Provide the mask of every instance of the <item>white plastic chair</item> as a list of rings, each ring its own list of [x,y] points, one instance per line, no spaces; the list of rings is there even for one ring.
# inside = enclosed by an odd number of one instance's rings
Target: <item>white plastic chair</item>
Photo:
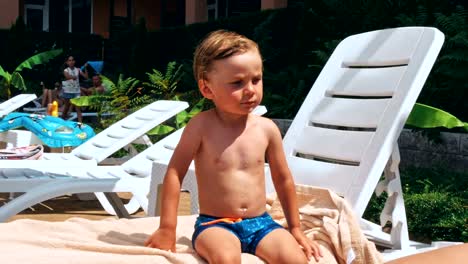
[[[45,160],[53,162],[48,164],[60,163],[67,161],[73,165],[73,161],[91,160],[95,163],[100,163],[112,154],[118,150],[141,138],[146,132],[182,111],[188,107],[188,103],[181,101],[172,101],[160,100],[146,106],[131,114],[102,131],[88,141],[74,149],[69,153],[44,153],[42,160],[33,162],[32,164],[38,164]],[[115,213],[104,194],[100,193],[94,193],[99,201],[110,214],[115,214]],[[127,206],[127,210],[132,213],[136,211],[141,206],[134,198]],[[7,177],[0,180],[0,192],[17,192],[2,184],[11,180]],[[24,180],[29,180],[35,177],[32,176]],[[145,143],[151,144],[150,140]],[[24,134],[21,138],[26,138]],[[20,144],[25,144],[22,140]],[[31,137],[33,141],[35,137]]]
[[[345,198],[349,202],[357,216],[361,218],[374,190],[388,192],[388,198],[381,216],[381,225],[392,222],[392,230],[390,235],[381,231],[381,226],[362,220],[362,227],[367,235],[378,244],[396,249],[407,249],[414,245],[409,242],[406,217],[398,168],[399,158],[397,139],[438,55],[444,41],[444,36],[438,29],[423,27],[408,27],[374,31],[351,36],[345,39],[338,45],[319,75],[293,121],[283,141],[285,152],[295,183],[319,186],[329,188]],[[162,183],[169,160],[159,160],[154,165],[151,185],[150,202],[157,197],[157,185]],[[184,179],[183,188],[187,188],[185,181],[190,182],[189,191],[197,194],[193,164]],[[268,193],[275,191],[267,168],[266,187]],[[192,213],[197,213],[198,205],[192,205]],[[198,203],[196,195],[192,195],[192,203]],[[386,179],[379,183],[383,172]],[[154,215],[154,209],[147,210]]]
[[[0,103],[0,118],[1,118],[19,108],[31,101],[32,101],[36,98],[36,94],[20,94],[11,98],[6,101]]]

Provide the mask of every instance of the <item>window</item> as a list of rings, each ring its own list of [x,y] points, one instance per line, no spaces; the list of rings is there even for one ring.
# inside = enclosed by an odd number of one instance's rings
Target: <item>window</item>
[[[228,17],[237,16],[241,15],[245,13],[260,11],[261,9],[261,0],[235,0],[237,1],[231,0],[207,0],[207,12],[209,21],[224,17]]]
[[[210,21],[214,20],[218,18],[218,0],[207,0],[207,7],[208,17],[208,21]]]
[[[33,31],[47,31],[49,27],[48,18],[48,4],[49,4],[48,0],[25,0],[24,17],[25,23],[27,27],[28,27]]]
[[[70,6],[72,7],[72,11],[69,15],[69,22],[71,19],[71,32],[91,33],[91,0],[83,0],[79,1],[75,0],[69,0],[69,3],[74,3]]]
[[[25,23],[34,31],[68,32],[92,33],[92,7],[91,0],[25,0]]]

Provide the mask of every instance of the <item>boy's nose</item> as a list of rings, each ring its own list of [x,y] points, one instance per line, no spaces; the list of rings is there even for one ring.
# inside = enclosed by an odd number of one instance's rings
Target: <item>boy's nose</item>
[[[244,93],[249,94],[254,93],[255,91],[254,85],[251,83],[247,84],[247,85],[244,90]]]

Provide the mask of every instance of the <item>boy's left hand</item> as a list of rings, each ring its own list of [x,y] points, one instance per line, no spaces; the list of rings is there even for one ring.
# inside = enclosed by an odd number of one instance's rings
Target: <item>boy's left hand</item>
[[[306,237],[302,231],[298,228],[294,228],[290,230],[291,233],[299,244],[303,249],[305,253],[308,260],[310,260],[313,253],[314,259],[318,262],[320,257],[324,257],[323,256],[318,243]]]

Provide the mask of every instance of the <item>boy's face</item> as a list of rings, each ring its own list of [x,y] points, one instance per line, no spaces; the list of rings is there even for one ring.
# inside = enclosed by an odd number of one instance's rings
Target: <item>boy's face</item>
[[[204,97],[212,100],[218,109],[235,114],[247,114],[253,111],[254,108],[259,105],[263,97],[262,66],[262,61],[259,53],[255,50],[250,50],[244,53],[239,54],[220,60],[214,61],[210,71],[206,73],[205,80],[199,80],[199,87]]]

